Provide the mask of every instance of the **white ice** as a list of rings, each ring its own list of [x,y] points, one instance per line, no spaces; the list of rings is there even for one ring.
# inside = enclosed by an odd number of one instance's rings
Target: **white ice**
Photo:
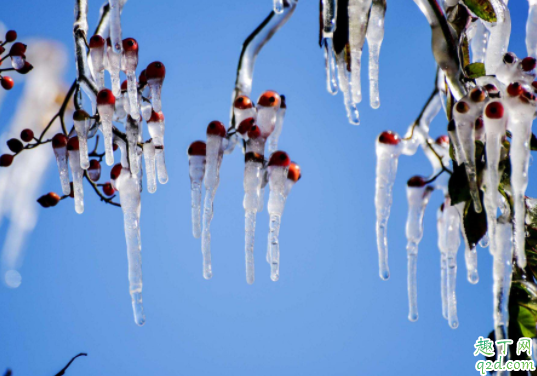
[[[339,86],[340,90],[343,94],[346,111],[349,122],[354,125],[359,125],[360,123],[359,113],[356,105],[353,101],[352,96],[352,85],[350,81],[350,75],[347,69],[347,64],[345,60],[345,52],[343,51],[336,55],[336,60],[337,66]]]
[[[57,163],[61,182],[62,191],[64,195],[68,195],[71,189],[70,186],[68,167],[67,150],[65,146],[58,148],[53,148]]]
[[[284,119],[286,111],[286,107],[280,107],[276,115],[276,119],[274,131],[273,131],[268,139],[268,155],[269,155],[278,150],[278,142],[282,131]]]
[[[386,0],[373,0],[366,35],[369,53],[369,70],[370,92],[370,104],[372,108],[376,109],[380,107],[379,86],[379,58],[381,45],[384,37],[384,20],[386,9]]]
[[[108,166],[112,166],[114,164],[113,147],[112,141],[113,137],[112,126],[112,121],[114,113],[114,105],[104,104],[106,105],[98,105],[98,109],[101,122],[102,132],[104,137],[105,153],[105,159]]]
[[[152,193],[156,192],[157,188],[156,181],[155,158],[155,147],[152,141],[143,143],[143,154],[145,162],[146,174],[148,192]]]
[[[202,182],[205,174],[206,156],[202,155],[189,156],[189,172],[191,184],[191,205],[192,227],[193,236],[196,238],[200,238],[201,234],[201,206],[202,186]]]
[[[276,282],[279,278],[280,255],[279,242],[279,234],[281,222],[281,218],[284,209],[286,198],[286,184],[288,172],[288,167],[272,166],[268,166],[269,176],[269,182],[270,192],[267,207],[269,215],[269,229],[268,242],[269,256],[271,268],[271,280]]]
[[[462,202],[455,205],[459,214],[460,220],[460,227],[461,233],[463,237],[465,245],[465,262],[467,273],[467,278],[469,282],[473,284],[477,284],[479,280],[478,270],[478,266],[477,251],[475,247],[469,244],[464,226],[463,220],[464,216],[465,202]]]
[[[254,256],[256,217],[258,207],[258,203],[260,199],[260,189],[262,181],[263,163],[256,161],[247,161],[245,165],[244,176],[244,193],[243,205],[245,212],[245,250],[246,272],[246,279],[248,284],[252,284],[255,279]]]
[[[457,254],[460,243],[460,217],[456,207],[451,205],[447,200],[444,210],[444,221],[446,230],[445,237],[445,243],[447,258],[447,281],[446,286],[447,306],[448,322],[451,328],[456,329],[458,325],[457,308],[456,289],[457,261]]]
[[[73,180],[73,188],[74,194],[75,210],[78,214],[82,214],[84,211],[84,203],[83,180],[84,171],[80,165],[80,154],[78,150],[68,150],[68,158],[72,176]]]
[[[355,103],[360,103],[362,98],[361,85],[361,63],[362,51],[366,35],[368,18],[370,7],[371,9],[372,0],[349,0],[348,5],[349,27],[349,39],[351,68],[352,100]]]
[[[504,4],[502,0],[491,0],[491,4],[496,14],[497,22],[493,24],[486,22],[484,24],[490,32],[487,50],[485,60],[485,69],[487,74],[490,75],[495,74],[498,67],[501,64],[503,56],[507,51],[511,32],[511,22],[510,13],[508,7]]]

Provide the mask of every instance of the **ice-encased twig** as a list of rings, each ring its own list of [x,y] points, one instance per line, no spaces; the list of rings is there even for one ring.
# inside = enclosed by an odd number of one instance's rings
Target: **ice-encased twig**
[[[343,94],[346,111],[349,122],[354,125],[359,125],[360,123],[359,113],[356,105],[352,99],[352,85],[350,81],[349,73],[347,69],[347,64],[345,60],[345,52],[343,51],[336,55],[337,68],[339,85],[340,90]]]
[[[114,111],[114,104],[109,104],[99,105],[98,103],[98,108],[99,114],[101,121],[101,125],[102,131],[104,138],[105,152],[105,156],[106,164],[110,166],[114,164],[113,145],[112,141],[113,139],[113,126],[112,122]],[[112,94],[110,91],[109,93],[111,96]]]
[[[348,6],[349,26],[350,67],[351,71],[352,102],[356,103],[360,103],[362,98],[361,85],[361,63],[362,51],[365,40],[369,14],[370,7],[371,9],[372,0],[349,0]]]
[[[381,46],[384,36],[384,21],[386,9],[386,0],[373,0],[367,28],[366,39],[367,39],[369,54],[369,70],[370,92],[370,104],[372,108],[376,109],[380,107],[379,86],[379,58]]]
[[[389,278],[387,234],[387,225],[390,213],[391,204],[393,199],[392,192],[397,170],[398,158],[401,152],[401,145],[391,145],[382,143],[377,140],[376,145],[377,162],[376,169],[375,201],[376,213],[376,223],[377,245],[379,257],[379,274],[381,279],[385,280]]]
[[[322,38],[321,43],[324,50],[325,60],[325,66],[327,81],[327,91],[333,95],[337,94],[337,86],[336,69],[335,54],[333,44],[333,35],[336,27],[337,7],[337,0],[324,0],[321,2],[322,10]]]
[[[143,154],[145,162],[147,184],[148,192],[152,193],[156,192],[157,188],[156,180],[155,159],[155,147],[151,139],[150,141],[143,143]]]
[[[66,138],[63,134],[58,135],[53,138],[53,146],[55,143],[55,139],[58,137],[62,138],[62,144],[57,147],[53,147],[53,148],[57,163],[59,172],[61,185],[63,194],[68,195],[71,189],[69,180],[67,151],[66,146]]]
[[[269,215],[269,233],[268,238],[269,256],[271,267],[271,280],[276,282],[279,278],[280,254],[279,245],[279,233],[281,222],[281,218],[284,209],[286,198],[285,184],[287,179],[288,171],[288,167],[273,166],[269,166],[269,182],[270,192],[267,207]]]
[[[109,0],[110,8],[110,38],[112,46],[114,52],[119,54],[122,50],[122,44],[121,21],[121,4],[120,6],[121,0]]]
[[[407,196],[409,208],[406,225],[407,249],[407,260],[408,266],[407,282],[409,305],[409,312],[408,319],[415,322],[418,318],[417,293],[417,266],[418,246],[423,236],[423,215],[432,190],[425,186],[418,187],[409,185],[407,188]]]
[[[117,184],[119,191],[121,205],[124,215],[124,227],[127,246],[128,266],[129,290],[131,296],[135,323],[140,326],[145,323],[145,316],[143,311],[142,298],[142,266],[140,225],[141,201],[140,190],[137,177],[131,174],[130,170],[124,168],[121,172]]]
[[[138,175],[139,167],[136,161],[138,154],[138,149],[139,127],[140,125],[137,120],[133,119],[130,115],[128,115],[126,125],[126,132],[128,144],[128,155],[131,174]]]
[[[231,119],[230,123],[233,127],[237,124],[233,122],[233,104],[236,98],[240,95],[250,95],[252,87],[253,74],[255,62],[258,54],[262,48],[271,38],[288,20],[292,15],[298,3],[298,0],[288,0],[284,2],[283,12],[279,14],[272,11],[256,29],[247,37],[243,43],[237,69],[236,81],[234,90],[232,94],[232,104],[230,113]]]
[[[490,2],[495,12],[497,21],[493,24],[486,22],[484,24],[490,32],[485,61],[485,68],[487,75],[494,75],[499,66],[502,62],[502,56],[506,53],[508,48],[511,30],[511,21],[509,9],[502,0],[491,0]]]
[[[483,23],[485,22],[477,18],[473,37],[470,44],[472,56],[472,61],[477,62],[484,63],[486,55],[487,47],[490,33]]]
[[[75,16],[74,29],[75,51],[77,74],[77,82],[89,98],[90,98],[94,104],[98,90],[97,86],[91,76],[87,59],[86,41],[87,33],[87,11],[82,11],[87,8],[87,0],[75,0]]]
[[[268,155],[270,155],[278,149],[278,144],[279,138],[282,132],[283,124],[286,112],[285,98],[282,94],[281,99],[282,101],[281,106],[276,115],[276,119],[274,131],[271,134],[268,139]]]
[[[160,112],[156,112],[154,110],[150,119],[147,123],[149,132],[152,138],[153,142],[155,146],[155,153],[157,173],[158,179],[160,184],[166,184],[168,181],[168,176],[166,167],[165,163],[164,142],[165,122],[164,115]]]

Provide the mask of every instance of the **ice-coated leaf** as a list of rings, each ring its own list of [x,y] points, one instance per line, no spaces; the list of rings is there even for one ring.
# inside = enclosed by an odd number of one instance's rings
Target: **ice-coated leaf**
[[[339,0],[338,3],[337,8],[336,29],[333,38],[334,50],[337,55],[346,48],[344,47],[348,44],[349,38],[348,11],[348,0]]]
[[[454,161],[454,166],[453,173],[450,178],[448,184],[449,195],[451,199],[451,204],[454,205],[458,204],[458,203],[467,201],[471,199],[469,191],[468,179],[466,174],[466,170],[463,164],[457,166]]]
[[[466,65],[465,70],[466,75],[471,79],[475,79],[486,75],[484,63],[475,62],[477,63],[472,63],[468,65]]]
[[[471,200],[466,202],[464,214],[464,226],[468,242],[471,248],[474,248],[481,238],[486,234],[487,230],[487,221],[486,214],[484,210],[480,213],[476,213],[474,207]],[[481,202],[482,200],[482,192],[481,194]]]
[[[463,0],[463,2],[470,10],[472,12],[478,17],[485,21],[490,22],[496,22],[497,20],[496,14],[494,10],[492,5],[489,0]]]

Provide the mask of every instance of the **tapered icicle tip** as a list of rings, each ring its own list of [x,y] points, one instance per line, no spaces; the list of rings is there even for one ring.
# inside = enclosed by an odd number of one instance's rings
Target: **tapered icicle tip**
[[[449,326],[453,329],[457,329],[459,325],[459,324],[458,320],[453,320],[449,321]]]
[[[114,105],[116,101],[114,96],[111,90],[105,88],[100,91],[97,95],[97,104],[100,105]]]
[[[274,91],[268,91],[264,92],[259,98],[257,103],[261,106],[268,107],[276,107],[280,105],[281,103],[281,98],[279,94]]]
[[[408,319],[408,320],[412,322],[416,322],[418,320],[419,316],[420,315],[416,313],[414,314],[410,314],[409,312]]]
[[[213,135],[223,137],[227,136],[226,135],[226,131],[225,127],[223,123],[219,121],[214,121],[210,122],[207,128],[207,135]]]
[[[206,143],[202,141],[194,141],[189,147],[187,150],[187,154],[190,156],[205,156],[206,154]]]

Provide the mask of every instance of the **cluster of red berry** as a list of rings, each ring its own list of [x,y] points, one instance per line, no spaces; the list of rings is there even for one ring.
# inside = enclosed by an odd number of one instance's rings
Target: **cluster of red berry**
[[[14,80],[9,76],[1,74],[4,72],[11,71],[16,71],[21,74],[26,74],[34,68],[26,59],[25,55],[27,47],[25,44],[18,42],[14,43],[13,42],[17,39],[17,32],[14,30],[9,30],[5,36],[5,41],[0,44],[0,64],[9,57],[11,58],[12,68],[0,68],[0,84],[4,90],[11,90],[14,86]],[[6,46],[8,43],[13,43],[12,45],[8,53],[2,56],[6,50]]]

